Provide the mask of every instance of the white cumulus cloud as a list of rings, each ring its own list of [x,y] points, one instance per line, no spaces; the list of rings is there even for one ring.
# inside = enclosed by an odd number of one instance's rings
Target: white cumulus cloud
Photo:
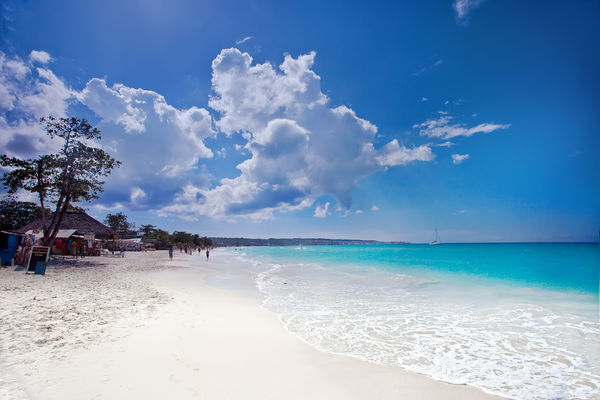
[[[454,164],[461,164],[461,163],[469,158],[469,154],[452,154],[452,160]]]
[[[130,199],[131,203],[136,204],[144,200],[147,196],[145,192],[140,188],[139,187],[135,187],[131,189]]]
[[[326,203],[322,205],[320,204],[315,207],[314,216],[318,218],[325,218],[328,214],[330,203],[331,202],[326,202]]]
[[[399,145],[399,144],[396,138],[382,148],[376,158],[380,165],[385,166],[390,166],[405,165],[414,161],[432,161],[435,157],[430,147],[426,145],[422,145],[411,149]]]
[[[49,69],[38,65],[47,63],[51,60],[47,53],[34,51],[28,60],[24,60],[18,57],[9,57],[0,51],[0,147],[5,155],[24,157],[33,157],[43,152],[55,150],[58,143],[50,140],[39,123],[39,119],[44,116],[51,115],[59,117],[65,116],[68,106],[73,99],[74,93],[66,84]]]
[[[46,64],[53,60],[52,59],[50,55],[50,54],[44,51],[40,51],[32,50],[29,56],[29,59],[34,62],[38,62],[42,64]]]
[[[144,198],[156,206],[165,206],[172,202],[175,193],[184,185],[188,183],[208,185],[208,175],[196,169],[199,160],[213,157],[213,152],[205,145],[204,140],[215,134],[212,124],[212,118],[206,109],[195,107],[179,109],[169,104],[163,96],[153,91],[128,87],[118,83],[109,88],[104,79],[92,78],[78,95],[78,99],[100,117],[101,121],[99,125],[103,137],[102,142],[115,158],[123,162],[122,167],[114,172],[107,186],[108,197],[119,202],[130,201],[133,207],[139,205],[139,197],[127,199],[123,189],[133,182],[145,194]]]
[[[100,122],[96,124],[102,133],[101,145],[112,155],[124,164],[108,178],[102,200],[104,207],[111,207],[117,204],[135,208],[152,206],[161,207],[169,204],[184,185],[191,184],[208,187],[210,180],[208,172],[197,167],[200,159],[212,157],[213,153],[204,143],[205,139],[215,135],[212,118],[206,109],[195,107],[179,109],[168,104],[164,97],[153,91],[131,88],[118,83],[109,88],[104,79],[92,78],[81,91],[72,89],[50,69],[51,56],[43,51],[32,51],[27,59],[7,56],[0,51],[0,152],[11,156],[34,157],[42,153],[53,152],[60,143],[50,140],[39,121],[40,117],[51,115],[58,117],[71,116],[70,106],[79,103],[85,105],[97,115]]]
[[[359,179],[367,176],[385,166],[403,165],[415,160],[428,161],[434,157],[427,145],[409,149],[399,145],[395,140],[378,152],[372,144],[378,127],[359,116],[347,106],[330,107],[328,97],[320,90],[320,78],[312,69],[316,53],[312,52],[296,58],[286,55],[283,62],[277,69],[271,63],[253,64],[252,56],[233,48],[223,50],[212,63],[213,71],[212,81],[214,94],[210,99],[209,106],[220,114],[215,123],[218,129],[228,135],[241,134],[248,140],[244,148],[251,156],[239,165],[240,176],[222,179],[217,186],[210,189],[197,188],[201,199],[187,204],[183,200],[162,209],[165,214],[178,214],[182,209],[218,218],[246,217],[259,219],[272,217],[275,211],[284,212],[311,207],[320,196],[329,195],[336,199],[339,207],[346,209],[350,206],[352,193]]]
[[[172,105],[160,93],[119,83],[108,85],[106,79],[91,78],[81,90],[70,89],[49,67],[53,57],[43,51],[32,51],[26,60],[0,53],[0,147],[2,153],[20,156],[32,156],[51,150],[53,145],[37,121],[44,115],[67,116],[71,105],[86,106],[99,118],[96,124],[102,133],[101,145],[112,155],[123,163],[107,180],[102,198],[96,205],[100,209],[155,209],[162,215],[174,215],[189,219],[205,216],[224,219],[249,218],[259,219],[272,218],[274,214],[309,208],[322,196],[334,197],[336,210],[347,210],[352,202],[352,194],[359,180],[385,168],[421,161],[426,162],[435,158],[430,145],[404,146],[395,139],[378,149],[373,145],[378,128],[346,105],[332,106],[320,86],[321,79],[312,68],[317,53],[313,52],[295,57],[287,54],[279,67],[269,63],[255,64],[250,55],[233,48],[222,50],[212,62],[212,91],[207,108],[196,107],[178,108]],[[236,154],[248,157],[237,165],[238,175],[215,181],[200,161],[215,156],[227,158],[227,152],[220,142],[214,151],[207,146],[207,139],[215,139],[217,134],[241,135],[245,143],[235,145]],[[314,209],[316,214],[329,213],[329,202]]]

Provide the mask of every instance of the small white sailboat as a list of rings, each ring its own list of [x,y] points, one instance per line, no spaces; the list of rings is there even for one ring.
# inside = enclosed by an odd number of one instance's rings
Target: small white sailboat
[[[440,240],[439,242],[438,231],[436,227],[435,232],[435,236],[433,241],[428,244],[431,245],[437,245],[441,244]]]

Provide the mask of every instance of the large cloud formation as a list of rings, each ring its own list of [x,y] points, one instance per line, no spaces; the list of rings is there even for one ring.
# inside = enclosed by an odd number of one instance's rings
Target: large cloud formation
[[[33,50],[27,59],[10,58],[0,51],[0,148],[3,154],[22,157],[32,157],[42,152],[55,150],[56,143],[52,142],[44,133],[38,122],[40,117],[48,115],[64,116],[74,93],[46,66],[51,60],[49,53]]]
[[[186,109],[178,109],[168,104],[163,96],[153,91],[131,88],[118,83],[109,88],[104,80],[93,77],[78,95],[78,99],[97,114],[102,120],[100,127],[103,134],[103,143],[114,156],[123,162],[123,166],[115,172],[107,187],[108,198],[114,203],[136,208],[160,207],[168,205],[183,186],[189,183],[206,186],[209,182],[207,175],[197,170],[197,164],[200,159],[213,157],[213,153],[204,143],[205,139],[215,134],[212,124],[212,118],[206,109],[194,107]]]
[[[197,195],[180,196],[174,204],[163,209],[162,213],[178,213],[192,209],[199,214],[221,217],[244,216],[254,218],[268,218],[276,211],[282,212],[311,207],[320,196],[329,195],[336,199],[340,208],[348,208],[358,180],[385,166],[402,165],[415,160],[428,161],[434,158],[433,153],[426,145],[413,150],[402,146],[395,140],[379,151],[374,148],[373,141],[378,128],[368,121],[359,118],[353,110],[344,106],[330,107],[328,97],[321,92],[319,76],[311,70],[315,56],[314,52],[294,58],[287,55],[277,71],[270,63],[253,65],[251,55],[233,48],[224,50],[214,59],[212,81],[214,93],[208,105],[220,114],[215,124],[223,132],[229,135],[241,132],[247,139],[246,149],[252,156],[237,166],[241,173],[238,177],[223,179],[214,189],[187,187]]]
[[[323,196],[337,200],[336,209],[348,209],[358,180],[384,168],[433,159],[434,155],[428,144],[410,148],[402,145],[395,139],[377,150],[373,144],[378,128],[346,106],[331,106],[329,98],[321,92],[320,78],[312,69],[315,57],[314,52],[297,57],[287,56],[277,69],[270,63],[254,64],[250,55],[233,48],[222,50],[212,63],[212,95],[206,108],[193,107],[181,109],[172,106],[158,93],[121,84],[108,85],[105,79],[91,78],[81,91],[71,89],[49,69],[50,54],[34,50],[27,59],[10,58],[0,52],[0,151],[27,158],[48,150],[51,144],[37,122],[42,115],[66,116],[70,106],[85,105],[99,117],[103,138],[100,144],[124,164],[108,179],[100,207],[121,207],[156,210],[161,214],[193,218],[203,215],[218,218],[270,218],[277,212],[286,212],[312,207]],[[249,157],[238,165],[239,175],[233,178],[224,178],[211,186],[210,173],[201,167],[201,160],[213,157],[213,151],[206,145],[206,140],[219,134],[243,136],[246,145],[239,149]],[[327,216],[321,206],[314,215]],[[225,150],[215,150],[223,158]]]

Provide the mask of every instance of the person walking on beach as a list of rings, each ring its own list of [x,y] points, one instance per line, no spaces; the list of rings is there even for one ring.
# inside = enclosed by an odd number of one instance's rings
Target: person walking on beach
[[[169,259],[172,260],[173,258],[173,246],[170,246],[169,249]]]
[[[209,250],[207,247],[206,252],[206,256],[208,262],[209,259]]]

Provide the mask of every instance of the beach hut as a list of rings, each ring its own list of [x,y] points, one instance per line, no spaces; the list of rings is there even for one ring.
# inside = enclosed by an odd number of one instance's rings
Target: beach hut
[[[118,236],[113,230],[82,211],[74,210],[65,213],[59,227],[59,231],[56,238],[52,251],[55,254],[81,254],[82,249],[78,251],[72,247],[84,247],[90,250],[82,250],[89,255],[95,248],[94,241],[98,239],[109,240],[114,239]],[[18,229],[17,232],[25,234],[34,234],[37,238],[41,238],[43,229],[41,219],[38,219]],[[46,221],[51,221],[52,214],[47,216]]]

